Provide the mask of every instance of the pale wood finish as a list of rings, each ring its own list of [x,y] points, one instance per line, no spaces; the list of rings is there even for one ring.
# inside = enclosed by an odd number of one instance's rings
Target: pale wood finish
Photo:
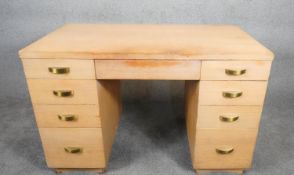
[[[53,168],[104,168],[106,164],[105,162],[105,158],[102,139],[102,133],[100,128],[39,128],[40,133],[43,146],[45,154],[48,167]],[[64,151],[64,147],[69,147],[67,146],[76,147],[82,147],[82,152],[75,154],[71,154]]]
[[[168,60],[95,60],[96,74],[97,79],[141,79],[170,80],[168,79],[175,80],[196,80],[200,79],[200,68],[201,64],[200,61],[190,61]]]
[[[274,56],[272,52],[263,46],[237,26],[225,25],[113,25],[103,24],[98,25],[72,24],[66,25],[18,52],[22,60],[25,73],[48,166],[59,171],[88,168],[90,170],[97,169],[101,170],[106,167],[120,118],[121,109],[119,79],[162,80],[185,80],[186,122],[188,139],[194,168],[199,172],[212,171],[234,172],[239,173],[243,170],[250,167],[255,144],[262,107],[272,60]],[[219,115],[235,114],[241,117],[235,123],[224,123],[219,120]],[[70,73],[59,75],[52,74],[48,71],[48,67],[70,67]],[[57,114],[76,114],[79,120],[70,122],[61,121],[57,118]],[[71,97],[57,97],[53,95],[53,90],[72,90],[75,94]],[[225,74],[225,69],[246,69],[246,74],[238,76],[229,76]],[[235,150],[227,155],[219,155],[215,149],[222,146],[233,146]],[[223,91],[243,91],[243,96],[236,98],[223,98]],[[83,151],[77,154],[71,154],[64,151],[66,146],[75,147],[82,147]]]
[[[117,128],[119,123],[120,118],[120,114],[122,109],[120,97],[120,81],[116,80],[99,80],[98,83],[98,93],[99,97],[100,113],[103,140],[105,157],[106,163],[107,163],[110,155]]]
[[[64,79],[96,79],[95,74],[94,61],[92,60],[73,60],[67,59],[63,60],[51,59],[23,59],[22,61],[26,78],[37,78]],[[66,74],[53,74],[47,70],[50,67],[66,67],[70,69],[70,72]]]
[[[185,81],[185,107],[186,123],[187,133],[189,142],[189,146],[191,154],[191,158],[194,163],[194,156],[195,144],[196,130],[197,116],[198,104],[199,86],[199,82],[195,81]]]
[[[231,173],[242,175],[243,175],[243,171],[245,170],[241,169],[238,170],[236,169],[229,170],[231,169],[225,170],[202,170],[198,169],[196,170],[197,174],[198,175],[204,175],[208,173],[215,172]]]
[[[202,105],[262,105],[264,101],[265,94],[267,85],[267,81],[201,81],[200,83],[200,87],[199,104]],[[224,98],[223,96],[223,92],[225,91],[242,91],[243,93],[244,94],[240,97],[236,98]]]
[[[198,111],[197,129],[198,128],[204,128],[225,129],[235,129],[258,128],[261,114],[262,110],[262,106],[199,106]],[[239,120],[230,123],[226,122],[220,121],[219,116],[221,115],[230,116],[239,116]]]
[[[91,128],[101,127],[101,120],[99,116],[99,106],[97,105],[34,105],[34,111],[38,127],[45,128],[85,128]],[[59,120],[58,115],[63,115],[66,114],[72,114],[77,116],[77,120],[71,121],[65,121]]]
[[[70,80],[36,79],[27,79],[27,81],[31,98],[33,104],[98,104],[98,102],[97,85],[96,80]],[[73,90],[75,94],[71,97],[57,97],[53,94],[53,90]]]
[[[196,133],[195,154],[195,159],[194,166],[197,169],[207,169],[205,170],[214,169],[218,170],[223,169],[246,169],[251,167],[252,157],[255,146],[257,131],[257,129],[233,129],[235,130],[227,129],[197,129]],[[222,146],[231,146],[235,149],[232,153],[224,155],[218,154],[215,149]]]
[[[201,73],[201,79],[204,80],[267,80],[269,76],[271,65],[271,61],[204,61],[202,62]],[[246,69],[246,73],[242,75],[236,76],[227,75],[225,72],[226,69],[238,70],[242,69]]]
[[[210,60],[273,60],[273,53],[256,41],[256,40],[236,26],[226,25],[111,25],[107,24],[103,25],[87,24],[72,24],[66,25],[18,52],[21,58],[64,58],[93,59],[185,59],[189,60],[193,59]]]

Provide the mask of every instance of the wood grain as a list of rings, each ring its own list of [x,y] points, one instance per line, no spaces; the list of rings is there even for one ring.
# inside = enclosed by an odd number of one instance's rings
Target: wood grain
[[[92,128],[101,127],[101,120],[99,116],[99,106],[97,105],[33,105],[34,107],[34,111],[38,127],[45,128]],[[63,121],[58,119],[58,115],[63,115],[66,114],[72,114],[77,116],[77,120],[71,121]]]
[[[249,35],[236,26],[228,25],[135,25],[83,24],[71,24],[66,25],[23,49],[19,52],[20,58],[59,58],[64,59],[68,58],[79,59],[184,59],[189,60],[193,59],[210,60],[273,60],[273,53],[263,46]]]
[[[39,129],[44,150],[48,167],[53,168],[104,168],[106,164],[105,162],[105,158],[102,139],[102,133],[100,128],[41,128]],[[75,154],[71,154],[64,151],[64,147],[69,147],[67,146],[76,147],[80,147],[83,149],[81,153]]]
[[[195,80],[200,79],[200,68],[201,64],[200,61],[186,61],[164,60],[95,60],[96,74],[97,79],[124,79],[157,80]]]
[[[114,80],[99,80],[98,83],[98,90],[100,110],[100,114],[102,130],[103,141],[105,156],[106,163],[107,163],[111,152],[112,146],[116,133],[117,128],[120,120],[120,114],[122,109],[120,97],[120,81]]]
[[[271,61],[204,61],[202,62],[201,73],[201,79],[204,80],[267,80],[269,76],[271,65]],[[229,69],[236,70],[245,69],[246,73],[242,75],[238,76],[231,76],[226,74],[224,70]]]
[[[201,128],[208,129],[208,128],[215,129],[244,129],[248,128],[255,129],[253,128],[258,129],[262,110],[262,106],[199,106],[198,111],[198,113],[197,128]],[[221,121],[220,122],[219,116],[222,115],[229,116],[227,115],[239,116],[239,120],[229,123]]]
[[[35,78],[66,79],[96,79],[95,76],[94,60],[82,60],[66,59],[62,60],[52,59],[23,59],[22,61],[26,78]],[[67,67],[71,70],[68,74],[53,74],[48,71],[49,66],[50,67]]]
[[[195,81],[185,81],[185,106],[186,124],[187,132],[189,144],[189,148],[190,148],[192,162],[195,162],[194,151],[195,153],[195,146],[196,130],[196,126],[198,118],[197,114],[198,110],[198,104],[199,86],[199,82]]]
[[[96,80],[66,80],[46,79],[27,79],[27,81],[31,98],[33,104],[98,104],[97,84]],[[57,97],[53,95],[53,90],[73,90],[75,94],[71,97]]]
[[[257,129],[240,129],[236,130],[224,129],[197,129],[196,133],[195,160],[195,165],[196,169],[246,169],[251,167],[252,157],[255,146],[257,131]],[[229,154],[223,155],[216,153],[215,149],[222,146],[232,146],[235,150]]]
[[[200,83],[200,87],[199,104],[202,105],[263,105],[265,95],[266,91],[267,83],[266,81],[201,81]],[[242,91],[243,93],[244,94],[240,97],[236,98],[224,98],[222,94],[225,91]]]

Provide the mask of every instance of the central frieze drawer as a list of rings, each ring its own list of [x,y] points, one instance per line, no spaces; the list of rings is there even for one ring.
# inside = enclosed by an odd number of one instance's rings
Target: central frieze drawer
[[[49,168],[105,168],[105,158],[102,139],[102,132],[100,128],[44,128],[40,128],[39,130],[47,162]]]
[[[202,105],[261,105],[263,104],[266,91],[267,83],[266,81],[201,81],[200,83],[199,104]]]
[[[60,80],[38,79],[27,79],[27,81],[32,101],[33,104],[98,104],[97,80]]]
[[[170,60],[95,60],[96,75],[97,79],[131,79],[168,80],[200,80],[200,71],[201,61],[192,61]]]

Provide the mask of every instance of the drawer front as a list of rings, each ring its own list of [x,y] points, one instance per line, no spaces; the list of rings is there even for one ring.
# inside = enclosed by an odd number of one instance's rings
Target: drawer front
[[[262,105],[264,100],[267,85],[267,81],[201,81],[200,83],[199,104],[202,105]]]
[[[201,74],[201,79],[204,80],[267,80],[269,76],[271,64],[271,61],[203,61],[202,63]]]
[[[200,68],[201,62],[197,61],[161,60],[95,60],[96,74],[97,79],[142,79],[165,80],[200,80]]]
[[[74,60],[42,59],[22,59],[24,70],[27,79],[28,78],[42,78],[63,79],[95,79],[95,74],[94,61],[92,60]]]
[[[31,79],[27,79],[28,86],[33,104],[98,104],[97,84],[96,80],[65,80]]]
[[[38,126],[38,127],[45,128],[59,128],[57,127],[65,128],[69,127],[70,128],[77,128],[90,127],[94,128],[97,127],[101,127],[101,121],[99,115],[99,106],[97,105],[34,105],[34,110]]]
[[[262,106],[199,106],[198,110],[197,123],[197,128],[204,128],[225,129],[227,128],[234,129],[258,128],[261,114],[262,110]]]
[[[257,130],[255,129],[233,130],[203,129],[198,129],[196,133],[195,159],[195,165],[197,169],[241,169],[250,168],[255,145]]]
[[[53,168],[101,168],[105,167],[105,161],[103,149],[101,128],[41,128],[39,129],[44,150],[48,167]]]

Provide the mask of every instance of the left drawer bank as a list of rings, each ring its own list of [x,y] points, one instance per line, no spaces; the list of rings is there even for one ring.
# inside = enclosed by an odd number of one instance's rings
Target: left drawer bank
[[[62,59],[27,59],[22,59],[23,65],[28,87],[43,147],[45,154],[48,167],[56,169],[83,169],[87,168],[96,169],[104,169],[106,166],[118,121],[119,113],[114,114],[110,112],[110,115],[116,115],[116,122],[109,122],[109,118],[114,116],[108,116],[107,111],[101,110],[105,113],[100,114],[101,102],[103,107],[103,100],[108,103],[110,99],[104,99],[109,97],[105,95],[100,96],[99,90],[103,93],[107,92],[102,81],[102,86],[95,76],[94,60]],[[111,127],[113,132],[108,133]],[[109,123],[113,124],[110,127]]]

